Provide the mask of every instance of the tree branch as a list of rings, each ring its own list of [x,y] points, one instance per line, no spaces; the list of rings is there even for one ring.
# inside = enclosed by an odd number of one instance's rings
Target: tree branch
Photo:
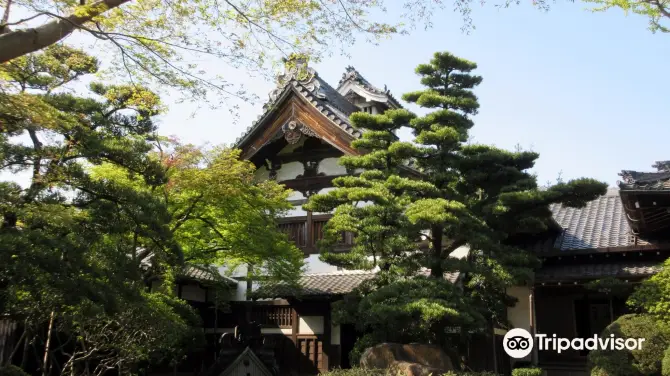
[[[79,7],[69,16],[59,19],[53,20],[41,26],[13,31],[8,32],[0,35],[0,63],[3,63],[26,54],[37,51],[51,45],[55,44],[69,35],[75,30],[87,22],[111,9],[118,7],[131,0],[99,0],[93,4]]]

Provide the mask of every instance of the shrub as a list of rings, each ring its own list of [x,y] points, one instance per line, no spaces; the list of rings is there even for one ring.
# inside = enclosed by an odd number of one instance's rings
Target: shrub
[[[588,358],[592,376],[638,376],[661,375],[661,365],[666,348],[670,345],[670,336],[667,330],[652,317],[648,315],[640,315],[630,314],[622,316],[606,328],[601,335],[601,338],[608,338],[613,334],[615,338],[645,338],[641,350],[595,350],[590,352]]]
[[[540,368],[536,368],[532,367],[534,368],[517,368],[512,371],[512,376],[542,376],[543,372],[544,371]]]
[[[8,365],[4,367],[0,367],[0,376],[29,376],[27,373],[20,368],[16,366],[12,365]]]
[[[670,347],[669,347],[667,348],[666,348],[662,362],[662,366],[661,368],[662,372],[662,376],[670,376]]]
[[[350,369],[334,369],[324,373],[319,374],[325,376],[385,376],[386,371],[381,369],[375,369],[355,367]]]
[[[351,369],[336,369],[329,371],[325,373],[321,373],[320,376],[390,376],[387,372],[387,370],[379,369],[372,369],[356,367]],[[450,371],[442,376],[499,376],[494,373],[490,372],[458,372]]]

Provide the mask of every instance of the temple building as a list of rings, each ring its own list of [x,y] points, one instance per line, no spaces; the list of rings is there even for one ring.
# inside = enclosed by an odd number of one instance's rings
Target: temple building
[[[375,271],[345,271],[319,261],[316,242],[321,239],[323,227],[330,217],[330,213],[312,213],[301,208],[310,196],[333,189],[333,178],[353,173],[338,164],[338,157],[359,153],[350,144],[362,135],[349,121],[349,116],[356,111],[378,114],[401,106],[386,87],[378,89],[351,66],[346,69],[337,87],[331,86],[302,61],[281,76],[260,116],[236,142],[243,156],[258,167],[256,179],[274,179],[294,191],[289,199],[293,207],[279,225],[305,254],[307,270],[300,282],[301,292],[278,288],[265,291],[265,299],[250,299],[248,293],[256,288],[254,282],[245,280],[246,270],[238,270],[224,280],[231,286],[230,309],[225,313],[214,306],[208,284],[208,272],[191,268],[179,286],[179,293],[200,311],[215,351],[226,356],[194,355],[183,372],[204,372],[208,376],[249,371],[253,374],[314,374],[338,367],[350,367],[348,356],[357,337],[353,326],[332,324],[331,304],[374,275]],[[605,288],[596,288],[592,281],[617,280],[633,285],[656,272],[670,250],[666,229],[670,224],[670,161],[655,164],[658,172],[623,171],[620,186],[579,209],[553,205],[554,228],[541,236],[523,240],[519,245],[535,252],[542,262],[531,285],[510,288],[508,293],[518,299],[517,305],[508,309],[508,320],[512,327],[568,338],[591,337],[626,311],[625,302],[628,292],[613,294]],[[507,375],[515,365],[533,363],[545,369],[547,376],[587,376],[586,351],[551,352],[534,350],[526,359],[517,360],[507,357],[502,348],[503,329],[495,329],[472,347],[471,355],[478,370],[488,370]],[[345,252],[352,246],[352,237],[344,233],[338,250]],[[250,323],[256,324],[255,337],[242,329]],[[459,283],[459,272],[444,276],[454,283]],[[457,251],[459,257],[469,250],[465,247]],[[221,338],[228,338],[229,345],[221,344]]]

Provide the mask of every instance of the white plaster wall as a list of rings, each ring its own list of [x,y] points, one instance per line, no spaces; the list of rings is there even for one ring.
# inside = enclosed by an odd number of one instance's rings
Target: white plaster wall
[[[290,195],[289,195],[287,199],[290,200],[296,200],[305,199],[305,197],[301,192],[297,191],[292,191]]]
[[[259,182],[268,180],[270,179],[269,174],[269,170],[265,167],[267,166],[262,166],[256,170],[255,173],[254,179]]]
[[[338,325],[332,325],[331,323],[331,345],[340,345],[340,326]]]
[[[283,155],[290,154],[296,149],[303,146],[308,137],[301,137],[299,141],[297,143],[293,144],[289,144],[284,147],[278,154],[279,155]]]
[[[300,316],[299,321],[298,330],[298,334],[323,334],[324,330],[324,320],[323,316]]]
[[[297,205],[292,208],[293,209],[288,210],[284,216],[282,217],[295,217],[306,216],[307,212],[302,208],[302,205]]]
[[[261,332],[265,334],[281,334],[292,335],[292,329],[288,328],[284,329],[276,328],[261,328]],[[234,333],[234,328],[207,328],[203,331],[208,334],[216,333],[217,334],[230,333]]]
[[[276,180],[279,181],[286,180],[295,179],[297,175],[304,174],[304,165],[300,162],[290,162],[285,164],[282,164],[281,168],[277,170],[277,175]]]
[[[238,281],[237,287],[235,291],[235,293],[231,300],[234,301],[245,301],[246,299],[246,290],[247,286],[246,285],[246,281]]]
[[[181,285],[181,298],[187,300],[201,302],[206,302],[206,291],[198,286],[196,285]]]
[[[336,266],[330,265],[318,259],[319,255],[313,254],[305,258],[305,263],[307,268],[306,273],[327,273],[334,272],[338,271]]]
[[[507,289],[507,294],[518,299],[516,306],[507,308],[508,319],[514,328],[521,328],[530,331],[530,305],[529,300],[530,292],[530,288],[525,286],[515,286]],[[516,361],[531,361],[531,355],[528,355],[527,357],[515,360]]]
[[[323,173],[326,175],[341,175],[346,174],[346,168],[338,163],[339,158],[325,158],[319,163],[318,170],[319,173]]]

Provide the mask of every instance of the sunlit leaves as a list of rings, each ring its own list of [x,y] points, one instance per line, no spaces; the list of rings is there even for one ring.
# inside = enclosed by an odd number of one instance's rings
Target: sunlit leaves
[[[422,12],[409,12],[409,22],[403,23],[403,17],[392,19],[385,17],[384,1],[374,0],[319,1],[315,0],[268,0],[253,2],[234,0],[219,1],[213,0],[129,0],[110,4],[110,10],[103,0],[82,5],[72,0],[30,0],[21,4],[30,12],[50,12],[42,15],[54,22],[60,21],[53,14],[61,14],[95,18],[81,27],[81,31],[96,38],[96,48],[113,59],[104,65],[119,78],[124,77],[142,85],[177,90],[186,97],[199,100],[208,99],[219,103],[233,97],[249,99],[250,95],[240,86],[233,87],[227,77],[218,77],[205,70],[198,62],[211,58],[228,67],[241,68],[264,73],[279,66],[282,59],[293,53],[311,57],[313,61],[318,61],[324,56],[345,50],[360,38],[375,42],[395,34],[404,33],[417,22],[428,19],[432,9],[442,5],[437,1],[421,1]],[[19,30],[23,24],[12,27]],[[2,45],[0,40],[0,48],[10,48]]]
[[[84,74],[96,72],[98,62],[81,51],[62,46],[53,46],[42,53],[15,60],[1,67],[9,81],[0,103],[0,116],[3,134],[0,138],[0,158],[3,172],[24,173],[28,178],[22,185],[8,182],[0,184],[0,211],[3,221],[0,231],[0,314],[23,323],[28,342],[44,344],[37,334],[52,320],[62,338],[77,339],[66,359],[72,375],[84,369],[85,361],[93,361],[97,364],[115,364],[126,371],[133,363],[160,355],[177,360],[187,341],[193,339],[191,313],[179,306],[184,304],[159,293],[146,294],[146,264],[139,264],[138,255],[150,243],[152,254],[151,265],[158,269],[180,269],[182,254],[168,230],[169,217],[164,205],[150,194],[150,188],[165,183],[165,171],[159,162],[150,158],[155,129],[150,117],[158,112],[161,104],[157,96],[140,87],[92,85],[87,97],[73,94],[66,85]],[[126,181],[138,181],[136,185],[120,183],[113,176],[99,177],[89,171],[94,165],[110,166]],[[97,370],[87,369],[85,373],[100,374]]]

